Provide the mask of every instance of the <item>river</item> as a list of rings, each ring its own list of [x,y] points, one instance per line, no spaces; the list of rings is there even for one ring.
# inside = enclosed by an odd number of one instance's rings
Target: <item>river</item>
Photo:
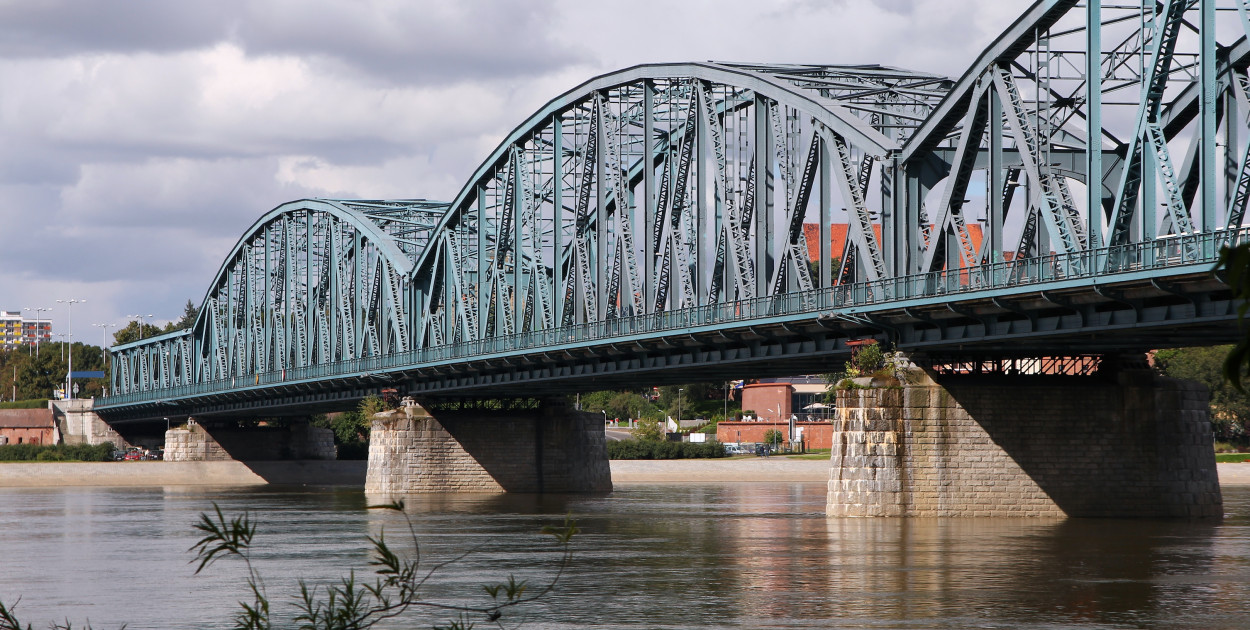
[[[1245,628],[1250,626],[1250,486],[1224,488],[1226,519],[1221,522],[1023,519],[825,519],[823,483],[623,485],[608,496],[451,495],[413,499],[406,506],[420,542],[424,567],[471,551],[436,574],[423,593],[438,601],[482,601],[480,584],[505,579],[509,572],[538,585],[554,573],[561,557],[558,548],[538,530],[573,513],[582,532],[573,539],[571,560],[553,595],[503,618],[526,628],[854,628]],[[393,512],[367,510],[364,494],[347,489],[166,487],[0,489],[0,601],[13,605],[22,621],[40,629],[52,621],[90,622],[94,628],[228,628],[238,601],[246,598],[243,564],[227,557],[196,576],[188,550],[198,538],[191,524],[216,502],[227,515],[248,512],[258,526],[253,558],[274,603],[276,617],[290,621],[298,576],[316,584],[368,569],[366,535],[384,528],[389,541],[404,549],[404,518]],[[385,627],[428,627],[449,617],[442,612]]]

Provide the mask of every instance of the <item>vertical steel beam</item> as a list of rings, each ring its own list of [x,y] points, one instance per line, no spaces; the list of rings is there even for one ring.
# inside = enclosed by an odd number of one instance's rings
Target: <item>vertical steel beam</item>
[[[592,275],[595,283],[594,291],[598,293],[597,312],[588,314],[588,318],[595,320],[605,320],[613,296],[607,295],[608,279],[605,274],[609,272],[608,257],[610,253],[608,244],[607,195],[605,184],[606,180],[606,157],[605,134],[603,128],[606,123],[598,113],[600,111],[599,102],[604,96],[597,92],[592,103],[596,113],[592,118],[596,123],[589,132],[596,135],[598,149],[593,157],[595,161],[595,170],[594,183],[596,191],[596,203],[595,219],[596,227],[594,243],[595,251],[595,268]],[[583,181],[581,186],[589,186],[590,182]]]
[[[1149,146],[1142,150],[1141,194],[1140,192],[1141,210],[1139,214],[1139,223],[1134,223],[1132,228],[1136,233],[1133,240],[1152,240],[1156,238],[1159,221],[1157,214],[1158,205],[1156,183],[1156,175],[1158,167],[1157,155]]]
[[[511,170],[513,197],[513,207],[509,209],[513,217],[511,234],[499,236],[511,240],[510,250],[512,255],[511,304],[505,305],[512,317],[513,324],[511,328],[514,332],[521,332],[524,318],[524,306],[522,298],[524,284],[523,273],[524,266],[522,261],[525,254],[523,250],[522,225],[525,219],[524,209],[531,200],[524,199],[527,189],[523,179],[528,173],[528,169],[522,169],[522,161],[526,159],[524,145],[516,147],[512,152],[514,165]]]
[[[1102,124],[1101,119],[1102,99],[1101,46],[1101,0],[1086,0],[1086,48],[1085,81],[1086,99],[1086,158],[1085,162],[1086,178],[1087,233],[1089,237],[1089,248],[1095,249],[1101,246],[1103,240],[1102,225]]]
[[[1216,229],[1216,209],[1219,202],[1215,186],[1218,169],[1215,146],[1216,140],[1218,87],[1216,80],[1216,67],[1215,0],[1199,0],[1200,23],[1199,32],[1200,45],[1199,60],[1199,73],[1201,96],[1199,106],[1200,168],[1200,230],[1205,232]]]
[[[987,254],[983,257],[989,263],[1003,262],[1003,229],[1005,214],[1008,210],[1004,205],[1004,183],[1003,178],[1005,170],[1003,155],[1002,103],[996,90],[987,90],[986,96],[989,100],[989,114],[988,125],[990,149],[987,182],[987,227],[989,234],[983,234],[982,239],[988,242]]]
[[[819,203],[819,251],[817,287],[822,288],[832,286],[831,277],[831,224],[833,175],[831,167],[831,157],[829,147],[826,142],[820,142]]]
[[[644,246],[645,250],[642,280],[643,310],[650,313],[653,309],[654,281],[653,267],[656,252],[655,241],[652,235],[655,228],[657,202],[655,196],[655,173],[654,150],[655,144],[654,111],[654,85],[649,81],[642,81],[643,97],[643,125],[644,129],[642,159],[643,182]],[[563,312],[558,307],[556,313]]]
[[[563,231],[563,164],[564,158],[562,113],[558,112],[553,115],[553,236],[552,277],[554,301],[554,327],[563,324],[560,320],[563,312],[565,295],[564,288],[565,277],[561,269],[561,261],[564,254]]]
[[[755,121],[754,146],[756,205],[753,213],[755,222],[755,251],[756,297],[767,296],[771,286],[767,280],[772,277],[772,224],[773,172],[771,156],[771,146],[768,98],[756,94],[753,111]]]
[[[485,256],[487,249],[487,233],[488,225],[486,219],[486,190],[484,184],[478,183],[475,187],[477,214],[477,252],[476,305],[478,312],[478,331],[479,339],[485,339],[487,332],[487,325],[489,314],[489,300],[487,294],[490,290],[486,277],[488,268]]]
[[[702,112],[697,116],[696,149],[696,185],[694,216],[695,235],[694,240],[695,245],[693,285],[695,304],[697,306],[710,302],[708,295],[709,283],[708,255],[714,256],[715,252],[708,240],[718,234],[719,219],[709,221],[710,215],[714,214],[715,201],[709,209],[709,197],[715,195],[713,145],[712,133],[710,128],[715,122],[707,117],[713,113],[703,111],[703,93],[711,87],[701,82],[696,82],[691,106]]]

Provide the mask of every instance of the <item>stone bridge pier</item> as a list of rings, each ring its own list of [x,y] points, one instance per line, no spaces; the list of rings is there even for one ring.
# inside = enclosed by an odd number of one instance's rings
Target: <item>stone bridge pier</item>
[[[602,415],[571,410],[562,400],[544,400],[534,409],[435,408],[434,412],[417,405],[373,418],[365,493],[392,496],[408,494],[455,492],[508,492],[531,493],[608,492],[612,487]]]
[[[941,375],[917,369],[909,372],[905,383],[865,389],[846,389],[838,393],[827,507],[828,516],[1023,516],[1219,518],[1222,511],[1205,386],[1159,376],[1141,364],[1131,367],[1111,365],[1090,376],[1032,374]]]

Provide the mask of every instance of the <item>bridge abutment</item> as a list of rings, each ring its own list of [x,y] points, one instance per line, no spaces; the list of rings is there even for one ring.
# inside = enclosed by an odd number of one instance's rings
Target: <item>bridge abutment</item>
[[[410,413],[394,412],[389,417],[375,416],[371,431],[366,493],[390,495],[454,492],[519,492],[523,493],[606,492],[612,489],[602,416],[572,410],[562,402],[545,401],[536,409],[490,410],[486,409],[438,410],[434,415],[419,406],[409,407]]]
[[[937,376],[918,370],[910,371],[907,385],[840,391],[834,425],[827,516],[964,516],[1221,517],[1222,503],[1214,459],[1206,388],[1197,384],[1163,377],[1145,369],[1129,369],[1089,376],[1031,375],[967,375]]]

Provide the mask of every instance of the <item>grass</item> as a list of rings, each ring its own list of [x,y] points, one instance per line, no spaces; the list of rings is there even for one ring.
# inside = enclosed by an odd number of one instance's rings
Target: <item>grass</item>
[[[789,455],[788,458],[795,460],[829,460],[831,456],[829,452],[827,451],[822,453],[818,452],[810,452],[806,454]]]
[[[1250,461],[1250,453],[1218,453],[1215,455],[1217,463],[1237,463]]]

